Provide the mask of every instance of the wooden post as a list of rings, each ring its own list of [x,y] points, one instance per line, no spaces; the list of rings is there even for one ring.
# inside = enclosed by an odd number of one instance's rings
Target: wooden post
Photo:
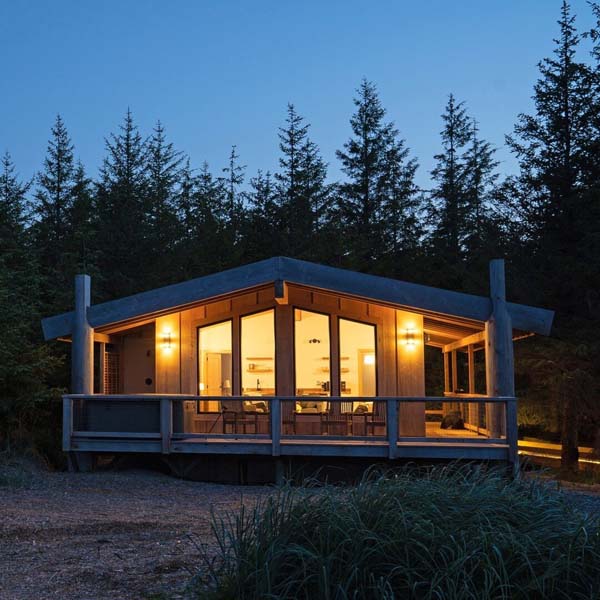
[[[271,421],[272,456],[280,457],[281,428],[281,403],[279,397],[274,397],[271,401],[270,413]]]
[[[394,398],[388,398],[386,402],[386,411],[388,447],[388,455],[390,459],[394,459],[397,454],[398,430],[398,400]]]
[[[458,389],[458,359],[456,350],[451,350],[451,367],[452,365],[451,390],[452,394],[456,393]],[[450,404],[451,411],[460,411],[460,403],[454,402]]]
[[[487,395],[492,396],[503,396],[514,397],[514,363],[511,319],[506,306],[504,262],[501,258],[490,261],[490,294],[492,305],[492,310],[489,320],[485,323],[486,341],[486,363]],[[497,438],[506,432],[503,416],[504,408],[501,403],[488,403],[486,414],[487,428],[491,438]],[[507,422],[510,415],[511,421],[507,428],[516,430],[516,410],[511,411],[506,410]],[[515,432],[511,432],[511,438],[516,438]]]
[[[72,344],[71,350],[72,354],[72,393],[79,394],[93,394],[93,330],[88,321],[87,313],[91,303],[91,281],[89,275],[75,275],[75,308],[73,321]]]
[[[509,451],[508,461],[511,465],[518,466],[518,436],[517,413],[516,399],[508,400],[505,408],[506,414],[506,430],[507,444],[509,447]]]
[[[99,352],[98,357],[98,364],[99,368],[98,377],[98,393],[102,394],[106,393],[105,385],[105,381],[106,373],[105,375],[106,363],[106,342],[99,342],[98,347]]]
[[[448,395],[451,391],[451,383],[450,360],[450,352],[443,352],[444,381],[444,393]],[[444,416],[450,412],[450,408],[449,403],[444,402],[442,405],[442,413]]]
[[[63,397],[63,417],[62,440],[62,447],[63,451],[68,452],[71,450],[71,438],[73,426],[72,411],[72,402],[71,398]]]
[[[468,366],[468,393],[473,396],[476,393],[475,376],[475,352],[473,343],[467,346]],[[470,425],[478,427],[479,422],[478,413],[479,405],[474,403],[468,403],[467,408],[468,422]]]
[[[160,422],[161,444],[161,450],[163,454],[168,454],[170,451],[170,446],[173,429],[172,407],[171,400],[167,398],[160,398]]]

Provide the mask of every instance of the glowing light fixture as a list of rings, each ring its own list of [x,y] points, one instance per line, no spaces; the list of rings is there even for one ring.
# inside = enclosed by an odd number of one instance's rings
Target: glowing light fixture
[[[413,348],[417,345],[416,336],[416,330],[410,327],[403,330],[402,344],[408,348]]]
[[[163,332],[162,337],[162,342],[161,346],[164,351],[169,352],[171,351],[173,346],[172,339],[172,335],[170,330],[167,330]]]
[[[375,355],[373,354],[365,354],[363,360],[364,364],[367,365],[374,365],[375,363]]]

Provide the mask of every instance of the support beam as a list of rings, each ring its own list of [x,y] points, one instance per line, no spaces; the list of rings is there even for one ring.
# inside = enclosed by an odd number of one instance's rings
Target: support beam
[[[288,292],[288,285],[285,281],[281,280],[277,280],[274,285],[274,295],[275,301],[279,304],[284,305],[288,304],[289,293]]]
[[[485,340],[485,332],[481,331],[468,336],[451,343],[444,346],[443,351],[446,352],[450,352],[456,350],[463,349],[468,346],[484,342]]]
[[[72,356],[72,376],[71,387],[72,393],[87,394],[93,394],[93,352],[94,332],[88,321],[88,310],[91,304],[91,278],[87,275],[75,275],[75,310],[73,315]]]
[[[505,282],[504,261],[500,259],[490,261],[490,294],[492,305],[492,312],[489,320],[485,323],[486,341],[486,363],[487,395],[492,396],[506,396],[513,397],[515,393],[514,384],[514,362],[511,318],[507,308],[505,289]],[[488,404],[486,412],[487,427],[491,437],[498,437],[506,431],[503,407]],[[516,429],[516,411],[510,410],[507,415],[513,421],[509,425],[509,429]]]

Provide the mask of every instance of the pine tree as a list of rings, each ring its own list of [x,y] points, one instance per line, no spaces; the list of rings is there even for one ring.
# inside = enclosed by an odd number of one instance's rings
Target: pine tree
[[[222,257],[222,264],[229,266],[235,266],[241,262],[244,253],[241,234],[246,216],[245,212],[245,193],[240,189],[244,182],[245,166],[240,164],[235,144],[231,150],[227,167],[223,168],[224,176],[218,179],[225,195],[221,196],[224,204],[221,210],[224,216],[224,243]]]
[[[287,111],[286,126],[279,129],[279,147],[282,154],[279,160],[280,171],[275,174],[281,246],[284,254],[301,258],[313,258],[316,247],[315,240],[322,224],[327,203],[328,189],[325,183],[327,172],[326,166],[315,143],[308,138],[309,124],[304,124],[304,119],[297,113],[293,104],[288,104]]]
[[[436,165],[431,174],[435,186],[431,193],[430,217],[433,228],[431,239],[434,254],[440,262],[457,266],[464,257],[465,249],[465,240],[469,233],[467,220],[468,206],[469,162],[466,155],[469,144],[472,140],[470,120],[463,102],[457,102],[451,93],[442,116],[444,125],[441,132],[442,152],[435,155]]]
[[[58,360],[51,356],[48,346],[42,344],[39,331],[40,303],[39,295],[40,283],[36,260],[27,231],[26,195],[31,184],[19,182],[10,156],[6,153],[0,162],[0,326],[3,332],[3,342],[0,346],[0,443],[9,449],[12,443],[31,442],[30,432],[34,423],[41,424],[42,433],[49,436],[49,413],[47,400],[53,394],[44,381],[49,380],[49,375],[57,366]]]
[[[230,266],[231,248],[225,245],[228,238],[227,226],[226,193],[222,179],[213,176],[206,161],[197,176],[193,174],[187,162],[184,168],[181,189],[178,199],[179,210],[185,234],[178,255],[184,278],[196,277],[221,270]]]
[[[552,350],[559,357],[565,344],[570,345],[572,356],[580,355],[576,364],[571,364],[562,374],[562,379],[572,383],[561,387],[560,401],[566,425],[563,429],[563,468],[577,469],[577,433],[583,412],[581,389],[586,383],[578,365],[588,362],[592,365],[597,354],[598,324],[580,317],[594,315],[587,300],[593,298],[598,285],[598,195],[590,178],[598,160],[590,151],[598,139],[595,122],[599,105],[595,96],[594,78],[588,66],[577,57],[581,37],[575,27],[575,19],[567,2],[563,2],[559,21],[560,35],[555,41],[554,56],[539,63],[540,77],[534,88],[535,114],[520,116],[513,135],[506,140],[520,162],[520,173],[515,185],[515,211],[522,225],[521,248],[513,251],[522,258],[521,271],[527,274],[525,301],[544,303],[556,309],[555,329],[562,342]],[[540,364],[547,358],[548,349],[540,347]],[[587,347],[588,358],[581,357],[582,349]],[[537,290],[538,296],[533,298],[533,290]]]
[[[151,209],[148,202],[147,165],[147,146],[133,120],[132,113],[128,110],[118,133],[110,135],[106,142],[107,156],[104,160],[100,175],[95,202],[95,247],[98,257],[98,264],[101,280],[96,288],[101,299],[120,297],[134,293],[148,287],[147,278],[152,276],[153,266],[150,259],[159,249],[151,245]]]
[[[35,195],[35,210],[36,218],[33,228],[42,276],[45,280],[44,291],[44,301],[48,313],[59,312],[70,308],[70,294],[66,293],[72,289],[73,266],[69,262],[68,248],[72,231],[71,221],[74,199],[75,177],[76,173],[73,152],[73,145],[62,119],[59,114],[51,131],[51,138],[48,144],[43,171],[36,176],[37,188]]]
[[[181,225],[177,214],[176,199],[181,182],[183,157],[181,152],[176,151],[172,143],[167,142],[164,128],[159,120],[147,142],[146,157],[146,186],[148,213],[148,246],[151,253],[148,257],[154,265],[145,284],[152,288],[176,281],[179,275],[176,265],[176,252],[181,233]]]
[[[247,257],[249,261],[261,260],[286,253],[282,248],[282,238],[279,226],[279,208],[274,184],[270,172],[263,173],[260,169],[255,177],[250,179],[250,190],[248,194],[248,217],[244,234]]]
[[[344,228],[349,266],[360,269],[373,269],[390,248],[400,251],[402,228],[410,223],[412,218],[414,185],[413,178],[417,165],[415,161],[408,159],[408,152],[393,123],[384,121],[386,112],[381,103],[375,85],[363,79],[354,102],[356,110],[350,121],[353,137],[344,144],[344,150],[336,153],[347,179],[339,185],[336,213]],[[404,237],[402,244],[410,242]]]

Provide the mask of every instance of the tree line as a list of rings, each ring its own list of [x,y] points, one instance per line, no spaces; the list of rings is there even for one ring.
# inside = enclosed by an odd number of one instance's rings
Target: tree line
[[[461,100],[450,94],[442,112],[439,146],[427,191],[418,187],[415,177],[420,164],[384,107],[374,84],[364,79],[356,90],[348,137],[335,154],[343,176],[335,182],[305,119],[291,103],[279,132],[279,168],[249,175],[234,145],[224,167],[214,172],[206,162],[197,167],[171,142],[161,121],[145,138],[128,110],[118,130],[106,137],[104,158],[98,177],[92,178],[76,157],[75,148],[61,116],[55,119],[42,168],[32,179],[21,179],[8,152],[0,164],[0,321],[5,336],[0,348],[0,419],[6,444],[21,432],[37,432],[40,447],[52,448],[47,419],[57,417],[51,403],[68,384],[64,345],[42,344],[39,317],[72,309],[73,276],[81,271],[93,275],[95,303],[277,255],[283,255],[470,292],[487,294],[487,264],[491,257],[506,256],[510,299],[553,308],[557,313],[553,338],[527,340],[517,345],[517,388],[522,399],[519,419],[524,428],[562,432],[564,465],[575,468],[579,439],[600,443],[598,409],[600,310],[600,4],[590,5],[599,25],[589,31],[579,32],[567,1],[562,5],[553,55],[540,61],[531,114],[521,114],[505,142],[518,161],[518,173],[502,175],[495,147],[481,136],[479,124]]]

